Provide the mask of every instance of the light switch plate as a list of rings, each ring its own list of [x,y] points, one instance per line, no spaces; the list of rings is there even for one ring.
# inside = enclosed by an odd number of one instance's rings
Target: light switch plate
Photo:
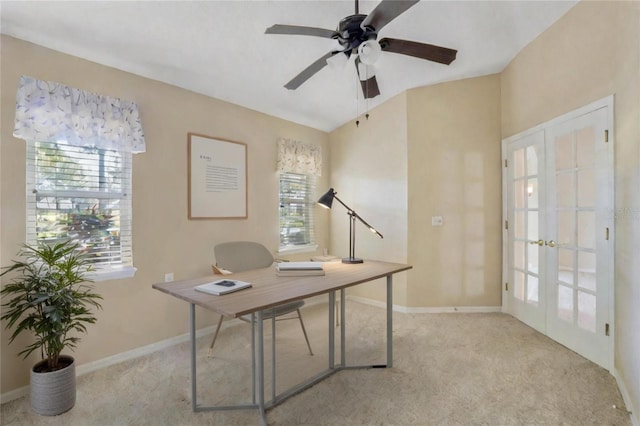
[[[443,217],[441,216],[434,216],[431,218],[431,222],[432,226],[436,227],[437,226],[443,226]]]

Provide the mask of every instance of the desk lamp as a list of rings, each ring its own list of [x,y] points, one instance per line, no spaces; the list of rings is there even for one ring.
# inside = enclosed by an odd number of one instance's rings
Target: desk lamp
[[[342,263],[351,264],[363,263],[363,259],[355,257],[355,220],[357,219],[370,229],[373,233],[377,234],[380,238],[383,238],[382,234],[370,225],[352,209],[349,207],[337,197],[337,193],[332,187],[318,200],[318,204],[324,208],[331,209],[334,198],[347,209],[347,213],[350,217],[349,228],[350,226],[349,247],[349,257],[342,259]]]

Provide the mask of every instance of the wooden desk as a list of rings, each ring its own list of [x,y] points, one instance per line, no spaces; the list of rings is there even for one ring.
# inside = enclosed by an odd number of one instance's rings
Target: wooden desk
[[[211,295],[194,290],[194,286],[215,280],[214,275],[195,279],[153,284],[153,288],[188,302],[190,306],[192,405],[193,411],[240,409],[258,409],[261,415],[262,423],[267,425],[265,410],[274,406],[318,382],[337,371],[348,368],[392,367],[392,274],[412,269],[411,265],[368,260],[361,264],[345,264],[337,262],[324,263],[325,276],[278,277],[274,267],[264,268],[227,275],[226,278],[250,282],[253,287],[221,296]],[[272,396],[270,401],[264,402],[264,353],[263,320],[266,311],[281,304],[320,295],[329,294],[329,365],[327,370],[304,383],[278,395],[275,395],[275,377],[272,377]],[[196,403],[196,355],[195,305],[231,318],[250,315],[252,320],[252,360],[253,404],[229,406],[201,406]],[[334,328],[335,291],[339,291],[344,302],[344,290],[348,287],[385,277],[387,284],[387,362],[383,365],[347,366],[345,358],[345,303],[340,304],[343,320],[340,326],[341,336],[341,364],[335,365]],[[276,336],[272,340],[272,352],[275,353]],[[275,366],[275,355],[272,362]],[[271,369],[275,376],[275,368]],[[255,336],[257,330],[257,344]]]

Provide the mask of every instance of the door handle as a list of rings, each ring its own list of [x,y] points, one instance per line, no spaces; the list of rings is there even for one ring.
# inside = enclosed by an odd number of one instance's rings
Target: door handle
[[[545,243],[547,245],[552,248],[555,247],[556,244],[554,240],[549,240],[549,241]]]
[[[543,246],[545,244],[544,240],[540,239],[541,240],[533,240],[529,241],[529,244],[533,245],[538,244],[536,245]]]

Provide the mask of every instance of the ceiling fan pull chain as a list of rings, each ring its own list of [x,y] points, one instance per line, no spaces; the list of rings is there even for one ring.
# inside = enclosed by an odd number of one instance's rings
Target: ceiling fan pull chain
[[[359,127],[359,118],[358,120],[359,114],[359,87],[358,87],[360,84],[359,76],[356,75],[356,123],[355,121],[356,127]]]
[[[365,117],[368,122],[369,115],[368,110],[369,112],[369,100],[368,102],[369,96],[369,74],[370,66],[367,65],[365,68],[366,85],[365,106]]]
[[[366,89],[367,91],[365,109],[366,107],[365,116],[366,120],[368,120],[369,116],[369,112],[368,114],[369,108],[369,100],[368,102],[369,96],[369,73],[368,75],[369,69],[371,67],[367,66],[366,68],[367,78],[367,85]]]

